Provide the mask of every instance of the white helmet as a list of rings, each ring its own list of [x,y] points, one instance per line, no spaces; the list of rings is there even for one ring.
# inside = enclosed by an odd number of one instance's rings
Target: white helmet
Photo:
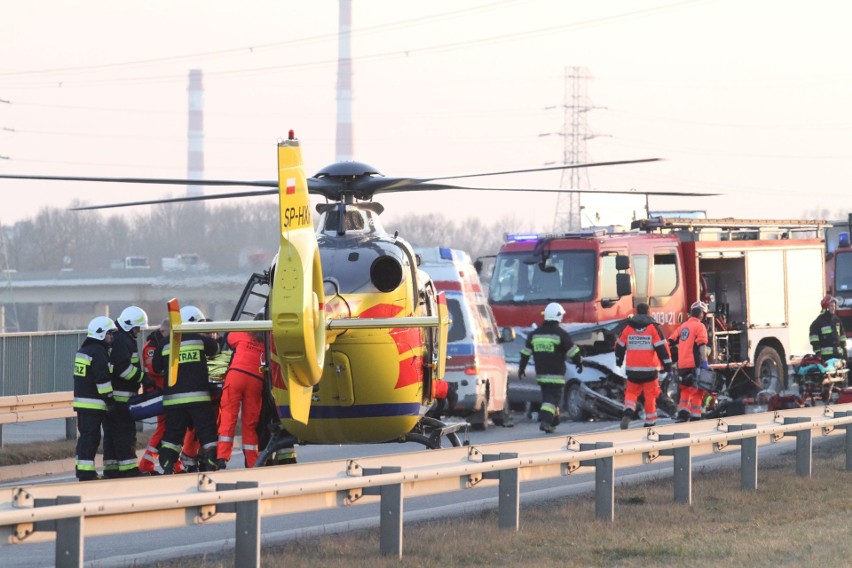
[[[136,306],[131,306],[124,309],[119,316],[117,323],[124,331],[129,332],[135,327],[138,327],[144,329],[148,327],[148,317],[145,311]]]
[[[561,322],[565,314],[564,308],[558,303],[553,302],[548,304],[543,312],[545,321],[552,321]]]
[[[105,316],[99,316],[92,319],[88,325],[88,332],[86,336],[100,340],[104,340],[108,332],[114,331],[117,329],[113,320]]]
[[[699,309],[706,314],[706,313],[710,312],[707,304],[701,301],[695,301],[690,307],[690,311],[697,309]]]
[[[205,317],[202,311],[196,306],[189,305],[180,309],[181,319],[183,323],[192,322],[197,322],[202,321]]]

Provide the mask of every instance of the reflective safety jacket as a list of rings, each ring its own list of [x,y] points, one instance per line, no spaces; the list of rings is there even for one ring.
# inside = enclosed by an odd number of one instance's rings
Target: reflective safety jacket
[[[810,326],[810,337],[809,339],[815,353],[821,356],[824,361],[833,358],[846,358],[846,340],[845,331],[839,317],[827,310],[823,310]]]
[[[82,344],[75,356],[74,373],[74,391],[73,408],[79,412],[106,412],[108,403],[112,403],[113,391],[111,383],[111,366],[109,362],[109,353],[107,345],[104,341],[88,337]]]
[[[138,393],[143,376],[136,339],[129,333],[120,328],[114,332],[110,355],[110,361],[112,365],[112,385],[115,401],[121,403],[127,403],[130,397]]]
[[[168,379],[168,370],[169,360],[172,355],[169,342],[165,342],[155,353],[152,365],[155,372],[163,373],[166,378],[164,389],[163,403],[164,407],[186,406],[212,403],[208,378],[207,357],[212,357],[218,353],[218,343],[209,336],[195,333],[189,333],[182,336],[178,354],[179,362],[176,383],[170,387]]]
[[[534,330],[528,335],[525,348],[521,350],[521,355],[519,365],[519,372],[524,372],[530,357],[533,357],[536,373],[536,379],[538,383],[565,384],[566,359],[570,359],[576,366],[582,362],[580,350],[574,343],[569,333],[562,328],[557,321],[545,321],[542,325]]]
[[[616,363],[619,367],[624,363],[628,381],[639,383],[643,383],[652,381],[657,378],[661,366],[666,372],[670,371],[672,362],[667,343],[660,329],[652,317],[642,314],[629,318],[616,343]]]
[[[678,369],[693,369],[699,366],[700,360],[699,347],[708,344],[708,336],[706,327],[702,321],[695,317],[690,317],[687,321],[682,324],[670,335],[669,339],[673,341],[677,341],[678,347]]]

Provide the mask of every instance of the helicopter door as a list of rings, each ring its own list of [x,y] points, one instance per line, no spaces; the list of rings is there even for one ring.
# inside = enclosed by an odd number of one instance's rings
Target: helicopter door
[[[323,381],[323,389],[331,388],[337,390],[330,396],[338,401],[339,406],[352,406],[354,403],[354,390],[352,376],[352,370],[349,358],[346,354],[332,349],[328,352],[330,356],[328,364],[330,368],[325,370]]]
[[[432,398],[433,383],[436,379],[436,371],[438,368],[440,353],[439,346],[439,336],[440,328],[424,328],[423,379],[423,396],[424,402],[430,401]],[[426,315],[432,316],[438,314],[438,310],[436,294],[431,281],[425,287],[425,299]]]

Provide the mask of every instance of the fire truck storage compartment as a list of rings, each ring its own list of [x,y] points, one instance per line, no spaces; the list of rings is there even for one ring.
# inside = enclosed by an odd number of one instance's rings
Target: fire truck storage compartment
[[[712,346],[711,361],[715,363],[744,361],[747,357],[747,310],[745,290],[745,256],[741,255],[736,257],[715,258],[704,258],[699,255],[699,272],[702,278],[700,294],[702,298],[709,299],[709,308],[713,317],[711,323]]]

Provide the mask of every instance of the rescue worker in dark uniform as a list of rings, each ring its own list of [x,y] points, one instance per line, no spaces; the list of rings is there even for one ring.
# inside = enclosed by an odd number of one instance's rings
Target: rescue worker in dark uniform
[[[108,412],[114,406],[109,357],[109,348],[116,326],[111,318],[100,316],[91,320],[88,326],[87,336],[75,356],[74,375],[74,391],[73,406],[77,415],[77,426],[79,434],[76,446],[76,476],[78,480],[85,481],[98,479],[95,461],[97,451],[101,441],[101,430]]]
[[[847,354],[845,330],[840,319],[835,313],[840,300],[827,294],[821,301],[822,310],[810,327],[810,342],[815,354],[819,355],[825,363],[830,359],[839,359],[845,362]]]
[[[668,338],[669,342],[677,344],[678,360],[678,372],[680,387],[678,410],[676,421],[681,422],[701,419],[706,391],[696,386],[696,378],[701,369],[709,370],[709,365],[707,359],[707,347],[709,339],[704,320],[708,311],[708,306],[704,302],[696,301],[690,306],[690,318],[676,329]]]
[[[623,415],[620,425],[621,429],[627,429],[631,420],[636,417],[636,408],[639,395],[644,394],[645,423],[644,427],[656,426],[657,416],[657,399],[661,392],[658,374],[660,366],[667,373],[671,371],[672,362],[665,337],[654,319],[649,316],[649,306],[645,303],[639,303],[636,307],[636,314],[627,321],[615,346],[616,365],[620,367],[624,362],[627,377]]]
[[[166,428],[159,450],[159,462],[165,474],[172,474],[179,458],[187,428],[192,426],[202,447],[198,457],[208,472],[217,470],[216,458],[218,437],[215,413],[209,388],[207,358],[216,355],[219,350],[218,342],[208,334],[184,333],[181,338],[179,353],[171,354],[170,343],[165,343],[155,354],[152,366],[156,372],[163,373],[166,377],[163,400]],[[194,306],[186,306],[180,310],[181,319],[184,323],[201,321],[205,319],[200,309]],[[174,385],[170,385],[167,371],[171,355],[179,358],[177,377]]]
[[[104,443],[104,478],[136,477],[140,475],[136,453],[136,424],[131,415],[129,407],[129,398],[139,393],[140,384],[150,382],[142,371],[138,351],[137,337],[140,330],[149,326],[146,312],[137,306],[131,306],[124,309],[116,321],[119,328],[114,334],[110,356],[112,367],[112,384],[115,403],[115,408],[106,419],[109,424],[109,435],[105,430]]]
[[[564,308],[559,304],[554,302],[547,305],[544,311],[544,321],[542,325],[531,332],[528,336],[525,347],[521,352],[517,376],[522,380],[530,357],[533,357],[536,373],[536,378],[541,390],[542,401],[539,413],[540,429],[546,433],[553,433],[558,422],[559,414],[558,406],[562,398],[565,385],[566,359],[570,359],[577,367],[577,373],[583,372],[583,365],[580,349],[573,342],[569,333],[559,326],[565,313]]]

